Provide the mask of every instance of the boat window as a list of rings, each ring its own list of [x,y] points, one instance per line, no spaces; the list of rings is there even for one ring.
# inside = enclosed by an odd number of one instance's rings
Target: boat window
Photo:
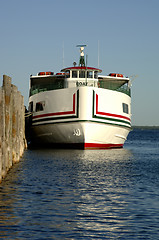
[[[92,71],[88,71],[87,74],[87,78],[93,78],[93,72]]]
[[[33,101],[29,103],[29,109],[28,107],[29,112],[33,112]]]
[[[85,78],[85,71],[79,71],[79,78]]]
[[[123,108],[123,112],[128,114],[129,113],[128,104],[124,103],[122,103]]]
[[[77,78],[77,71],[72,71],[72,78]]]
[[[98,71],[95,71],[94,74],[94,78],[97,79],[98,79]]]
[[[42,100],[42,102],[37,102],[36,105],[36,111],[35,109],[36,112],[41,111],[45,110],[44,109],[45,104]]]
[[[68,79],[70,76],[70,71],[66,71],[65,74]]]

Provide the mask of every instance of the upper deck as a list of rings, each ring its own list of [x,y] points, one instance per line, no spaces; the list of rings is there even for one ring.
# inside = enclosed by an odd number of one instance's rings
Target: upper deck
[[[126,94],[130,96],[130,79],[127,77],[122,76],[118,76],[118,74],[117,73],[115,77],[110,74],[106,76],[100,75],[97,74],[102,71],[95,68],[78,68],[73,67],[71,68],[62,69],[62,72],[50,75],[41,75],[41,73],[35,76],[31,76],[30,79],[30,96],[38,93],[41,92],[66,88],[79,87],[94,87],[107,89],[125,93]]]
[[[83,86],[88,87],[94,87],[107,89],[115,91],[122,92],[130,96],[130,79],[127,77],[125,77],[121,74],[115,73],[111,73],[107,76],[99,75],[102,71],[101,69],[90,67],[85,66],[84,55],[83,51],[84,49],[82,46],[80,49],[81,54],[79,64],[77,67],[75,62],[74,65],[75,66],[62,69],[60,73],[53,74],[55,73],[51,72],[40,72],[35,76],[30,75],[30,96],[31,96],[40,92],[46,91],[66,88],[81,87]]]

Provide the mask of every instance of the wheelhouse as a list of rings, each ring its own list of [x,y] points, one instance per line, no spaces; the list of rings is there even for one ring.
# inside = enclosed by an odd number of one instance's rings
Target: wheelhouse
[[[83,66],[79,67],[73,67],[62,69],[61,71],[65,73],[67,77],[67,87],[71,87],[88,86],[92,86],[97,87],[98,77],[98,73],[103,71],[101,70],[96,68]]]
[[[88,67],[69,67],[71,68],[67,68],[60,70],[63,72],[68,73],[70,79],[74,79],[76,80],[77,78],[92,79],[98,79],[98,72],[102,72],[102,70],[96,68]]]

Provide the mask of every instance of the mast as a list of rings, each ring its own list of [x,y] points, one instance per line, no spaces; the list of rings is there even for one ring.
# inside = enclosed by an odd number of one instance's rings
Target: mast
[[[99,67],[99,39],[98,41],[98,69]]]

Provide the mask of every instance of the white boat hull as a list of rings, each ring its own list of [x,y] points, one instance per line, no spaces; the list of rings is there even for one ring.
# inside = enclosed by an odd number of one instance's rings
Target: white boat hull
[[[44,102],[45,106],[44,111],[36,112],[34,107],[32,123],[32,130],[33,142],[37,144],[51,144],[52,148],[63,145],[73,147],[79,147],[83,149],[106,148],[117,148],[122,147],[131,128],[131,98],[127,95],[123,93],[111,90],[92,87],[80,87],[78,88],[70,88],[57,90],[38,93],[30,97],[30,102],[36,103],[39,102]],[[126,103],[129,107],[129,113],[123,113],[122,103]]]

